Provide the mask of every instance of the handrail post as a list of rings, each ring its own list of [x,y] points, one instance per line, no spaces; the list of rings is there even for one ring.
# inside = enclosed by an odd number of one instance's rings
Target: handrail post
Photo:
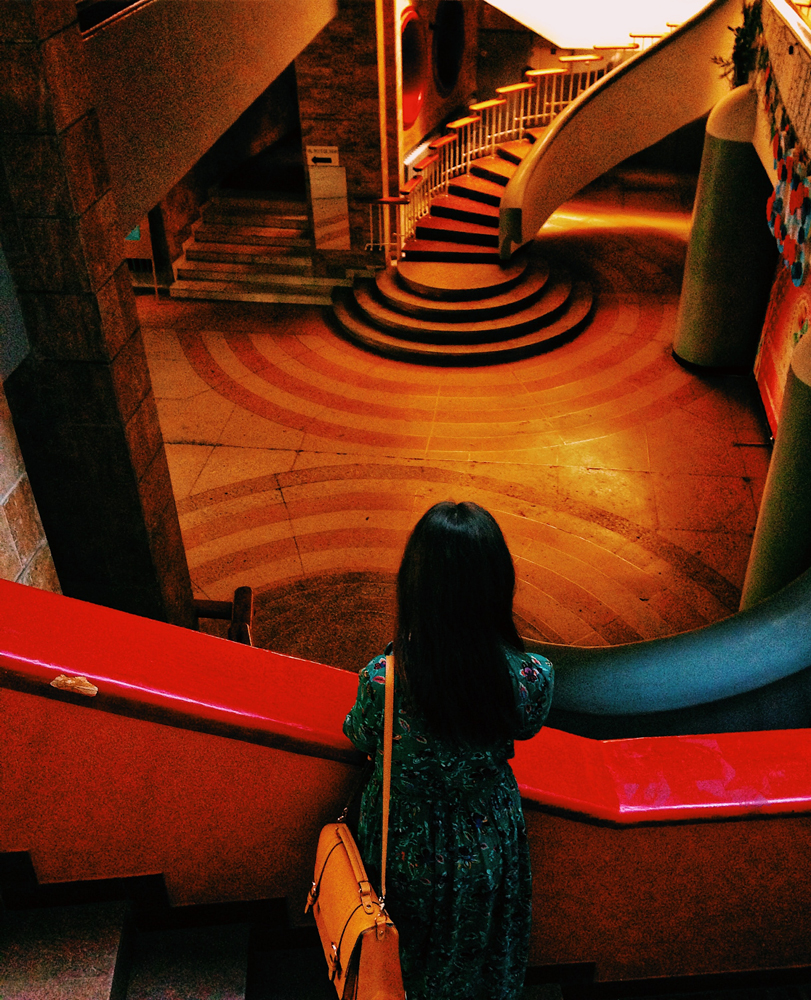
[[[376,33],[377,43],[378,93],[380,142],[382,194],[382,198],[388,198],[390,193],[388,163],[388,127],[386,101],[385,31],[384,19],[383,0],[375,0]],[[391,239],[389,214],[386,210],[384,217],[384,225],[383,240],[384,246],[388,247]]]

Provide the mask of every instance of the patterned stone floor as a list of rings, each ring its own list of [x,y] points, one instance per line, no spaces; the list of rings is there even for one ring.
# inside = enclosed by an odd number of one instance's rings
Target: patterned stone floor
[[[547,355],[483,369],[451,370],[405,364],[373,356],[340,339],[327,308],[139,299],[139,311],[196,595],[225,601],[244,583],[258,592],[264,645],[357,670],[392,632],[392,581],[409,530],[428,506],[441,499],[473,499],[491,510],[502,526],[514,556],[519,580],[515,602],[523,633],[570,644],[609,644],[685,631],[736,611],[771,448],[753,385],[748,380],[697,376],[677,365],[670,352],[689,225],[685,211],[614,204],[605,200],[568,202],[541,232],[538,240],[550,259],[563,260],[590,273],[599,297],[592,323],[576,340]]]

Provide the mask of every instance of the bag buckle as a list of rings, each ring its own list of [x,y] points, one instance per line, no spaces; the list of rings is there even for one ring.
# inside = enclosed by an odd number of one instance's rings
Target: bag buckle
[[[313,882],[310,889],[308,893],[307,900],[304,913],[306,914],[314,903],[317,897],[318,893],[318,887],[316,883],[317,882]]]
[[[333,981],[336,975],[340,970],[338,947],[335,942],[331,942],[331,947],[330,952],[327,957],[327,961],[330,981]]]
[[[358,882],[361,904],[366,915],[371,915],[374,911],[372,899],[372,887],[369,881],[365,880],[362,880]]]

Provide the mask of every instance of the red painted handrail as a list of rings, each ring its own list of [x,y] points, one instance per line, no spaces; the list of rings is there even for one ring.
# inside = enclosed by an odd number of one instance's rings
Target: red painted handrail
[[[236,643],[21,585],[0,581],[0,686],[125,715],[140,717],[198,731],[207,731],[332,759],[354,760],[358,757],[341,732],[342,721],[354,698],[357,682],[352,675],[334,668]],[[49,683],[59,675],[86,677],[99,691],[94,698],[54,690]],[[302,683],[307,682],[307,698],[301,698]],[[309,683],[315,673],[319,683]]]
[[[12,583],[0,582],[0,686],[183,728],[222,735],[326,759],[351,761],[359,759],[340,730],[343,719],[355,696],[355,675],[320,664],[245,646]],[[517,745],[514,766],[526,804],[565,810],[592,819],[624,824],[710,819],[781,813],[811,813],[811,731],[803,730],[651,738],[600,742],[545,728],[535,739]],[[59,675],[86,677],[99,691],[94,697],[53,689],[49,683]]]
[[[27,852],[41,884],[160,874],[175,906],[252,899],[287,899],[289,918],[302,920],[319,829],[336,818],[358,778],[360,757],[341,734],[341,723],[355,696],[356,676],[327,666],[249,647],[10,583],[0,585],[0,852]],[[802,731],[598,742],[546,728],[536,738],[517,744],[514,768],[523,794],[534,883],[530,965],[589,964],[600,981],[811,965],[811,879],[806,858],[811,826],[811,733]],[[50,686],[58,675],[88,680],[65,691]]]

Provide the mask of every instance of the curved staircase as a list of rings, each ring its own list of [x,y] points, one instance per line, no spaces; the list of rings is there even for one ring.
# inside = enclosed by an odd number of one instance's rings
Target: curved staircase
[[[344,333],[355,343],[388,357],[425,364],[471,366],[505,362],[547,351],[574,337],[586,324],[593,306],[593,291],[587,282],[558,266],[550,266],[530,243],[506,263],[500,261],[498,245],[499,207],[504,187],[543,129],[528,129],[523,139],[506,142],[496,148],[495,153],[472,161],[468,172],[451,181],[446,192],[432,198],[430,211],[417,222],[414,238],[406,239],[399,264],[377,274],[374,279],[357,279],[353,288],[335,288],[333,296],[334,314]]]

